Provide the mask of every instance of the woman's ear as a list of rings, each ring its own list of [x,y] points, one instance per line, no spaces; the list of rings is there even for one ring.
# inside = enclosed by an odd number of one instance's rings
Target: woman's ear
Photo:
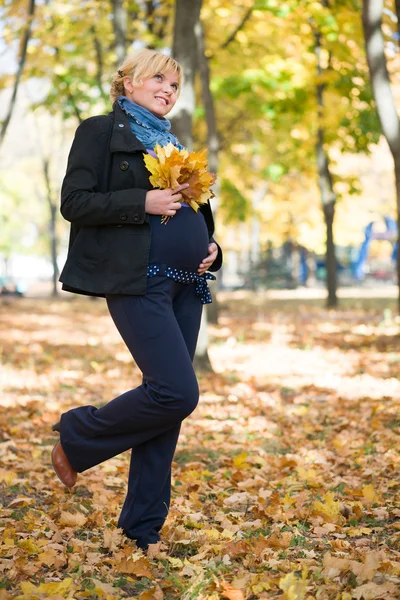
[[[129,77],[125,77],[124,80],[124,87],[128,92],[132,93],[134,89],[134,87],[132,81]]]

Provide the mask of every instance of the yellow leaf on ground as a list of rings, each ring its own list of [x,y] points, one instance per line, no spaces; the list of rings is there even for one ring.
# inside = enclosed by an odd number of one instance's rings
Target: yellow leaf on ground
[[[363,485],[362,492],[364,499],[371,503],[376,503],[381,501],[380,497],[375,490],[374,486],[372,484],[368,484],[364,486]]]
[[[288,573],[285,577],[281,578],[279,582],[279,587],[284,593],[285,599],[290,600],[304,600],[306,596],[307,583],[305,579],[299,579],[295,573]]]
[[[234,458],[233,463],[233,464],[236,468],[240,468],[247,464],[246,461],[248,454],[247,452],[243,452]]]
[[[15,472],[5,469],[0,469],[0,482],[4,482],[8,485],[12,485],[11,484],[18,476]]]
[[[333,492],[329,492],[323,497],[324,503],[318,500],[314,502],[313,507],[313,511],[317,514],[321,516],[326,520],[330,522],[337,522],[342,520],[340,512],[340,501],[335,501]]]
[[[73,581],[71,578],[67,578],[62,581],[58,582],[42,583],[36,586],[29,582],[22,582],[20,585],[23,596],[40,595],[53,596],[58,595],[64,597],[73,589]]]
[[[359,528],[351,528],[347,530],[345,530],[345,533],[350,537],[356,537],[370,534],[372,530],[370,528],[366,527],[361,527]]]
[[[24,550],[30,555],[40,553],[41,549],[32,539],[26,538],[28,539],[23,540],[18,543],[18,546]]]

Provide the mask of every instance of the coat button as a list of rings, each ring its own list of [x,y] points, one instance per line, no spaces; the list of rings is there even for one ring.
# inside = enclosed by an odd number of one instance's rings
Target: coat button
[[[127,219],[127,215],[123,213],[123,214],[120,215],[120,220],[122,221],[126,221]]]
[[[128,169],[129,165],[130,164],[126,161],[122,161],[120,164],[120,168],[122,171],[126,171]]]
[[[121,128],[125,127],[123,126],[125,125],[120,123],[119,126]]]
[[[138,214],[134,214],[133,216],[132,214],[132,218],[134,222],[139,222],[140,220],[140,216]]]

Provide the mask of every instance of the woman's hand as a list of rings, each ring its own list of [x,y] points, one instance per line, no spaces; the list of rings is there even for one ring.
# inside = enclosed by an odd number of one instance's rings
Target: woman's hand
[[[209,244],[208,249],[208,256],[202,260],[201,264],[199,266],[198,270],[198,274],[201,275],[205,273],[210,267],[216,259],[218,254],[218,247],[216,243],[213,242]]]
[[[189,184],[185,183],[180,185],[173,189],[165,189],[159,190],[157,189],[151,190],[146,193],[145,208],[145,212],[149,214],[158,215],[174,216],[181,207],[181,202],[182,194],[179,192],[189,187]]]

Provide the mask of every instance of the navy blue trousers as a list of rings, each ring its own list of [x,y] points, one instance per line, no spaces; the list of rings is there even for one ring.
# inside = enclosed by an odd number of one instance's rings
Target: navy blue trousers
[[[142,385],[119,396],[100,408],[84,406],[73,409],[61,415],[60,437],[63,448],[73,468],[78,472],[82,472],[128,449],[132,449],[127,494],[118,523],[128,537],[136,540],[138,547],[144,547],[159,540],[159,532],[168,513],[170,501],[171,465],[182,422],[197,406],[199,395],[198,383],[192,365],[200,324],[202,304],[194,289],[194,285],[179,283],[164,276],[156,276],[148,279],[146,296],[108,296],[107,301],[109,311],[122,337],[143,374]]]

